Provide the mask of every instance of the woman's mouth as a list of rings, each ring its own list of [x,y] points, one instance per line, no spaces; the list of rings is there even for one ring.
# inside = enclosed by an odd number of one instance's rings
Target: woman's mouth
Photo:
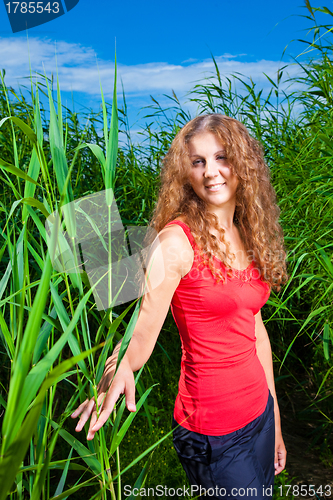
[[[227,183],[223,182],[225,183],[218,183],[207,186],[205,188],[210,191],[218,191],[221,187],[225,185]]]

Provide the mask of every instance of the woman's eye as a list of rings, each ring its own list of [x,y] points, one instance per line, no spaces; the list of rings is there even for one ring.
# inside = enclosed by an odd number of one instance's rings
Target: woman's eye
[[[227,159],[226,156],[218,156],[217,159],[220,160],[226,160]]]
[[[198,164],[202,163],[203,160],[201,159],[197,159],[199,160],[195,160],[193,163],[194,166],[198,165]]]

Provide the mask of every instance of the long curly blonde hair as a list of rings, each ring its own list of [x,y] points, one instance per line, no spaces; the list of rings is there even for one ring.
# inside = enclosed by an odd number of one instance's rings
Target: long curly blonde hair
[[[280,285],[287,280],[285,254],[282,229],[278,221],[280,211],[276,203],[276,195],[270,180],[270,171],[264,160],[262,146],[250,136],[245,126],[233,118],[218,114],[199,115],[186,124],[176,135],[164,160],[161,172],[161,185],[157,203],[150,226],[158,232],[169,222],[181,215],[190,228],[201,254],[216,278],[224,281],[223,275],[214,264],[213,255],[226,264],[227,260],[234,258],[224,237],[224,230],[219,224],[217,216],[209,211],[205,202],[196,195],[189,181],[189,173],[192,166],[189,156],[188,145],[194,136],[206,132],[214,134],[224,146],[228,163],[239,179],[236,195],[236,206],[234,216],[234,223],[238,228],[246,250],[253,260],[263,280],[276,290],[280,290]],[[210,233],[213,227],[219,235],[219,239]],[[219,240],[225,245],[226,250],[222,252]]]

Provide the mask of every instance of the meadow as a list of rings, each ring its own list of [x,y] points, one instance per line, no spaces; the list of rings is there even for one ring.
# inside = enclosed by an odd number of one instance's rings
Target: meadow
[[[69,208],[75,200],[105,191],[105,220],[110,222],[113,192],[124,227],[146,226],[151,216],[158,189],[162,160],[179,128],[191,118],[174,93],[169,96],[170,106],[163,109],[155,98],[146,113],[146,127],[142,128],[140,145],[131,141],[126,105],[117,110],[117,90],[115,84],[112,104],[106,103],[101,89],[101,113],[77,114],[61,105],[60,81],[40,76],[31,78],[31,90],[24,93],[6,86],[6,74],[2,72],[0,95],[0,261],[0,403],[1,409],[0,500],[59,500],[68,498],[111,499],[136,498],[124,492],[125,486],[153,488],[159,485],[175,488],[188,484],[172,446],[171,419],[180,368],[180,341],[172,318],[168,316],[152,357],[137,375],[137,413],[128,414],[123,399],[119,401],[112,418],[92,441],[86,442],[86,432],[77,435],[71,414],[80,402],[96,395],[105,360],[119,339],[131,339],[140,301],[115,306],[109,285],[108,307],[96,308],[95,289],[85,269],[79,271],[80,247],[70,243],[77,235],[75,216]],[[312,450],[324,479],[333,465],[332,415],[333,411],[333,311],[333,118],[332,12],[323,7],[328,23],[318,26],[315,10],[307,3],[312,40],[303,43],[307,58],[295,62],[299,67],[298,77],[287,78],[288,67],[282,67],[274,80],[268,77],[270,88],[268,95],[250,79],[237,74],[232,80],[223,77],[215,63],[215,74],[189,89],[188,100],[197,107],[197,114],[217,111],[242,121],[262,144],[278,199],[287,252],[289,280],[279,293],[272,293],[262,312],[272,344],[277,391],[283,416],[292,437],[301,431],[307,448],[297,451],[302,454]],[[291,473],[287,470],[276,478],[274,499],[298,497],[297,490],[291,490],[287,497],[284,485],[310,482],[295,465]],[[55,242],[62,227],[71,238],[62,240],[62,247],[72,265],[54,259]],[[91,224],[95,237],[103,245],[112,245],[111,230],[104,235]],[[56,213],[61,215],[49,231],[45,229],[45,220]],[[126,140],[119,146],[119,133]],[[316,495],[325,498],[324,490]]]

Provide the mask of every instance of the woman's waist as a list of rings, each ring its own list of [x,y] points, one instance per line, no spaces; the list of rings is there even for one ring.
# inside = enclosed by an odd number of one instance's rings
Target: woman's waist
[[[259,386],[263,387],[267,385],[265,374],[262,366],[257,356],[253,355],[250,359],[246,359],[243,363],[236,363],[222,362],[211,364],[199,363],[195,364],[182,361],[179,383],[179,393],[190,396],[193,398],[207,399],[213,396],[218,397],[240,391],[244,391],[256,392]]]
[[[174,414],[176,421],[180,423],[183,427],[192,431],[208,435],[216,436],[230,433],[241,428],[251,422],[263,412],[267,403],[268,389],[266,379],[262,383],[254,387],[236,391],[226,395],[209,397],[204,400],[196,399],[192,397],[187,397],[178,393],[175,404]]]
[[[183,352],[181,362],[181,370],[190,374],[199,375],[203,374],[209,376],[209,374],[214,375],[215,371],[236,370],[242,370],[246,369],[253,364],[259,363],[257,356],[254,342],[248,342],[244,348],[244,345],[238,346],[234,344],[232,346],[223,344],[217,344],[202,346],[198,348],[194,349],[183,348]]]

